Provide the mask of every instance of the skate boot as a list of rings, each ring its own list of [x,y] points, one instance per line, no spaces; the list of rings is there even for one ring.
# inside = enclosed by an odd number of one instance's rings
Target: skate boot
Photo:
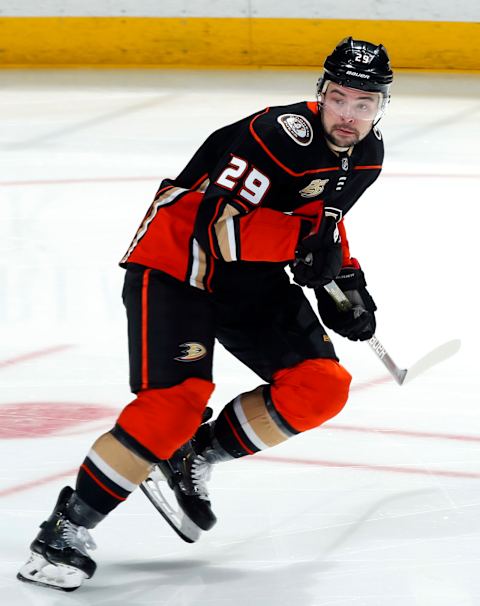
[[[147,479],[140,485],[141,489],[167,522],[180,537],[187,542],[192,543],[198,540],[202,531],[211,529],[217,521],[211,507],[206,484],[210,477],[211,466],[202,455],[197,453],[194,449],[191,440],[177,450],[169,460],[161,461],[153,467]]]
[[[158,464],[165,476],[176,497],[178,504],[184,512],[197,526],[206,531],[211,529],[215,524],[217,520],[212,510],[207,487],[207,483],[211,477],[212,465],[203,454],[198,454],[194,447],[194,441],[192,440],[183,445],[168,461],[162,461]]]
[[[41,524],[39,533],[30,546],[31,552],[30,558],[17,574],[19,580],[66,591],[73,591],[79,587],[85,579],[92,577],[96,569],[96,563],[89,557],[87,549],[95,549],[96,545],[85,527],[76,525],[67,518],[66,513],[68,502],[74,491],[71,487],[65,487],[61,491],[53,512],[49,518]]]
[[[198,540],[202,531],[210,530],[215,524],[217,520],[212,510],[207,487],[207,483],[210,478],[213,464],[231,457],[225,453],[226,457],[219,456],[217,451],[210,446],[213,424],[205,423],[206,418],[200,427],[195,436],[176,451],[170,459],[165,461],[159,461],[153,468],[149,476],[141,485],[141,489],[169,524],[182,539],[190,543]]]

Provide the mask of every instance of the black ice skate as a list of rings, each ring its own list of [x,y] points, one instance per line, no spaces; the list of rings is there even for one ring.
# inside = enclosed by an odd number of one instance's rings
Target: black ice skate
[[[40,525],[41,530],[30,546],[31,552],[30,558],[17,574],[17,579],[65,591],[73,591],[79,587],[84,580],[92,577],[96,569],[96,563],[88,556],[87,549],[95,549],[96,546],[87,529],[82,526],[75,525],[66,516],[67,504],[73,492],[72,487],[65,487],[61,491],[53,512],[49,518]]]
[[[204,412],[201,426],[192,440],[183,445],[168,461],[161,461],[154,467],[146,480],[140,485],[141,489],[167,522],[184,541],[192,543],[198,540],[202,531],[211,529],[216,522],[216,517],[212,511],[207,488],[207,482],[210,478],[212,465],[219,460],[207,445],[211,441],[212,425],[207,423],[211,417],[213,412],[211,408],[207,407]]]
[[[196,452],[192,440],[183,445],[168,461],[161,461],[154,466],[149,476],[141,485],[141,489],[169,524],[183,540],[191,543],[197,541],[200,536],[202,530],[206,531],[212,528],[216,522],[216,518],[212,510],[206,483],[210,478],[212,465],[203,455]],[[166,487],[166,482],[171,490]]]

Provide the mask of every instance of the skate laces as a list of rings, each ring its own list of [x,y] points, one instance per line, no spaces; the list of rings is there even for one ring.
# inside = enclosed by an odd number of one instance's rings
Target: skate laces
[[[209,497],[208,493],[207,484],[211,477],[212,465],[207,461],[205,457],[199,454],[195,458],[192,463],[190,473],[196,494],[201,500],[209,501]]]
[[[98,547],[86,527],[76,525],[66,519],[63,520],[62,537],[68,546],[77,550],[84,555],[88,557],[87,549],[95,550]]]

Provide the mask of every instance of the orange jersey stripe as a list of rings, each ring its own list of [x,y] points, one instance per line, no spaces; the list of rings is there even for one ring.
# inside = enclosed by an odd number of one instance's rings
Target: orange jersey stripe
[[[233,200],[236,204],[242,208],[247,212],[249,212],[251,209],[248,204],[243,202],[237,198],[234,198]]]
[[[249,129],[252,135],[257,142],[271,159],[286,172],[291,175],[297,177],[301,177],[310,174],[315,174],[319,173],[335,171],[340,171],[338,166],[324,168],[310,169],[299,173],[294,171],[290,169],[281,162],[266,146],[261,139],[255,132],[253,128],[253,124],[259,117],[268,112],[270,108],[268,108],[261,113],[254,117],[250,123]]]
[[[378,169],[378,170],[382,169],[382,165],[360,165],[354,167],[354,170],[371,170]]]
[[[147,269],[144,273],[142,287],[142,389],[148,389],[148,288],[151,269]]]
[[[208,274],[206,278],[205,283],[206,287],[209,292],[212,292],[212,281],[214,273],[214,262],[213,256],[210,260],[210,266]]]
[[[208,179],[208,173],[206,173],[200,177],[194,184],[189,187],[190,190],[195,190],[207,177]]]
[[[220,214],[220,208],[223,202],[224,198],[220,197],[217,204],[214,215],[213,216],[208,227],[208,234],[210,246],[210,252],[213,258],[218,259],[218,255],[216,254],[213,236],[214,225]]]

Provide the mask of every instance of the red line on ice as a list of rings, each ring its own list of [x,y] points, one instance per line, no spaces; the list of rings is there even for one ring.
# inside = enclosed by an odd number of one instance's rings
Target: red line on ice
[[[72,345],[59,345],[51,347],[19,355],[12,358],[0,361],[0,369],[37,358],[61,352],[73,347]]]
[[[357,391],[361,391],[375,387],[379,385],[384,384],[390,383],[394,381],[393,377],[390,375],[383,375],[381,376],[362,383],[355,383],[351,386],[350,391],[353,392]]]
[[[347,462],[301,459],[271,456],[260,454],[247,458],[248,461],[264,462],[291,465],[321,467],[343,469],[347,469],[359,471],[373,471],[389,473],[397,473],[411,475],[419,475],[435,477],[441,476],[442,477],[472,479],[480,479],[480,473],[421,468],[401,466],[393,466],[366,464],[355,462]],[[56,480],[70,476],[75,476],[79,468],[74,468],[68,470],[29,482],[20,484],[6,489],[0,490],[0,498],[42,486]]]
[[[68,476],[75,476],[78,471],[78,467],[64,471],[28,482],[24,483],[1,490],[0,491],[0,498],[21,492],[44,485],[56,480],[64,478]]]
[[[480,436],[456,434],[448,434],[429,432],[406,430],[401,430],[385,428],[362,427],[357,426],[330,424],[326,424],[324,429],[329,429],[341,431],[361,432],[366,433],[386,434],[400,436],[447,440],[473,442],[480,442]]]
[[[480,473],[421,468],[416,467],[379,465],[354,462],[345,462],[278,457],[261,454],[248,458],[249,461],[254,461],[296,465],[301,465],[343,469],[349,469],[361,471],[373,471],[391,473],[398,473],[410,475],[439,476],[453,478],[480,479]],[[479,442],[480,437],[450,434],[440,434],[403,430],[395,430],[325,424],[325,429],[374,433],[382,432],[413,437],[430,438]],[[76,475],[78,467],[29,482],[20,484],[0,491],[0,498],[38,487],[64,477]],[[60,351],[69,347],[64,345],[23,355],[0,363],[0,367],[5,366],[43,355]],[[388,375],[352,386],[352,391],[359,391],[389,382],[393,379]]]
[[[393,473],[433,476],[440,476],[456,478],[480,479],[480,473],[442,470],[434,469],[399,466],[391,466],[344,462],[327,461],[268,456],[268,455],[259,454],[247,459],[251,461],[256,460],[262,462],[280,463],[284,464],[301,465],[335,468],[346,468],[361,471],[377,471]]]
[[[153,181],[160,182],[162,177],[156,176],[127,176],[123,177],[120,176],[116,177],[102,177],[80,178],[61,179],[31,180],[5,181],[0,181],[0,187],[34,186],[37,185],[52,185],[100,183],[123,182]]]
[[[55,179],[20,180],[4,181],[0,181],[0,187],[13,187],[24,186],[77,184],[123,182],[161,181],[161,177],[144,175],[146,176],[117,176],[95,177],[77,178]],[[445,173],[398,173],[384,172],[381,177],[402,178],[421,178],[464,179],[479,179],[480,175],[473,173],[468,173],[464,174],[460,173],[449,174]]]
[[[382,177],[403,178],[432,178],[439,179],[437,178],[448,179],[480,179],[480,175],[473,173],[457,173],[453,174],[443,173],[444,174],[438,173],[388,173],[382,173]]]
[[[338,424],[330,424],[328,421],[322,428],[340,431],[346,431],[368,433],[378,433],[410,437],[471,442],[480,442],[480,436],[476,435],[450,434],[410,430],[393,429],[382,427],[384,428],[367,427]],[[393,378],[389,375],[385,375],[366,382],[352,385],[351,392],[359,391],[363,391],[382,384],[392,382]]]

